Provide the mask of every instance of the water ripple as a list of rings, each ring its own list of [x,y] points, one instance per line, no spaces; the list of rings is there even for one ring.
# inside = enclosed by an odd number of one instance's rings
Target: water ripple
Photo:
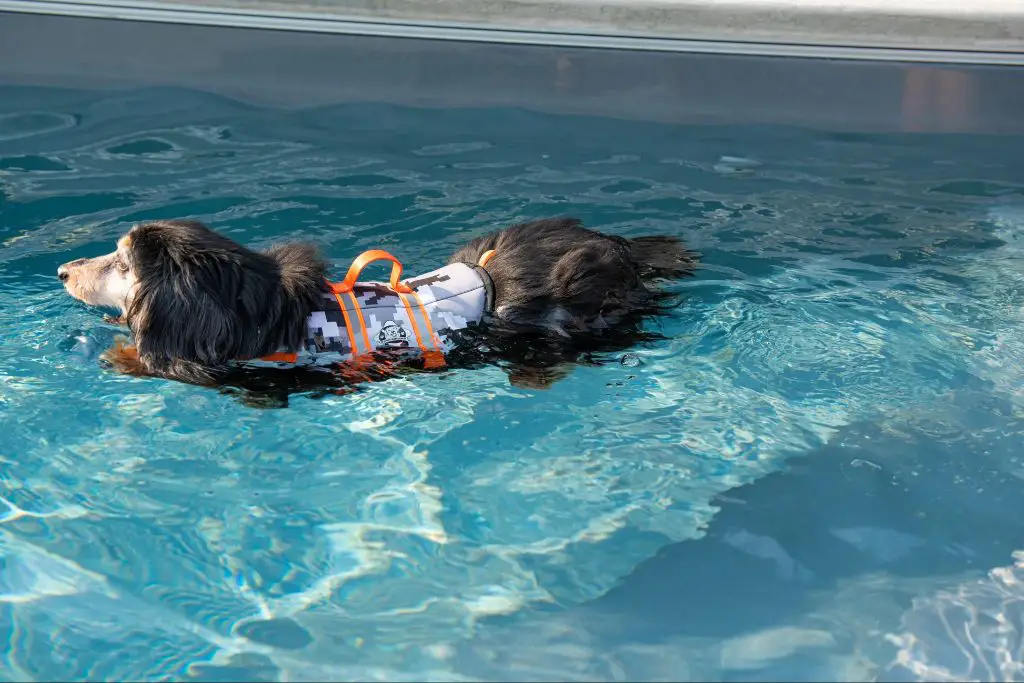
[[[1023,298],[1015,211],[1003,166],[978,164],[973,172],[994,175],[979,191],[954,183],[970,169],[932,163],[985,145],[986,158],[1008,153],[987,142],[854,143],[787,131],[714,133],[502,112],[430,112],[359,106],[283,114],[197,94],[155,91],[103,95],[13,88],[0,107],[0,295],[0,408],[5,416],[0,443],[0,605],[12,624],[0,676],[75,680],[105,678],[464,679],[456,652],[488,622],[588,603],[669,544],[701,538],[719,511],[716,496],[785,468],[789,458],[813,452],[854,421],[925,424],[950,437],[972,429],[965,414],[941,411],[952,392],[978,386],[1020,408],[1024,351],[1018,334]],[[511,221],[570,212],[599,228],[628,235],[662,232],[683,236],[705,255],[701,276],[679,286],[685,301],[663,328],[669,340],[633,350],[627,362],[580,368],[545,394],[512,389],[497,368],[390,381],[349,397],[296,398],[286,411],[255,411],[217,392],[110,375],[96,361],[118,332],[60,292],[52,273],[63,260],[103,252],[133,220],[184,216],[199,217],[249,245],[296,238],[313,240],[341,264],[368,247],[397,251],[411,270],[433,267],[468,238]],[[793,635],[819,648],[821,634],[809,627],[722,646],[738,669],[754,670],[753,650],[769,650]],[[567,657],[549,676],[583,675],[593,663]],[[643,651],[619,648],[614,657],[644,657]],[[672,655],[664,647],[656,655],[673,672]]]

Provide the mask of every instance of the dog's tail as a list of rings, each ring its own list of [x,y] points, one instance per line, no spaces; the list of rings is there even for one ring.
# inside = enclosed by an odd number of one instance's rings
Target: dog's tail
[[[685,247],[680,239],[668,236],[645,236],[629,240],[631,257],[640,267],[643,279],[679,279],[693,275],[698,265],[699,255]]]

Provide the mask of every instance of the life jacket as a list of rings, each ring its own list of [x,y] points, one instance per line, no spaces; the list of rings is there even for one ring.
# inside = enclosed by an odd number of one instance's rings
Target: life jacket
[[[427,367],[443,366],[445,354],[455,347],[454,332],[477,325],[493,308],[493,284],[484,267],[493,254],[493,250],[486,252],[477,264],[454,263],[401,282],[402,263],[384,250],[369,250],[355,259],[342,283],[327,282],[322,297],[322,309],[311,313],[306,320],[306,338],[298,352],[278,352],[261,358],[242,361],[245,365],[268,366],[322,366],[346,362],[380,351],[421,354]],[[366,265],[379,260],[390,261],[393,265],[389,283],[357,281]]]

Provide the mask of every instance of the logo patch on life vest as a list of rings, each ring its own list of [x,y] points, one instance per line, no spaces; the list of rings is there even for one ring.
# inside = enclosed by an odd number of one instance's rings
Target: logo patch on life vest
[[[400,348],[409,346],[408,337],[408,333],[401,325],[394,321],[386,321],[377,336],[378,345],[390,348]]]

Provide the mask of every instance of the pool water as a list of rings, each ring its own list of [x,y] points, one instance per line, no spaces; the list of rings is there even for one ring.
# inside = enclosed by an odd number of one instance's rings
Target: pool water
[[[6,680],[623,680],[1020,679],[1024,612],[1021,512],[1024,471],[1024,139],[1006,136],[855,135],[782,128],[677,127],[512,111],[442,111],[359,105],[285,112],[184,91],[94,92],[7,87],[0,93],[0,677]],[[704,256],[698,277],[676,285],[683,303],[659,328],[667,338],[576,371],[546,392],[512,388],[497,367],[393,379],[348,396],[293,396],[286,410],[258,410],[212,390],[112,375],[97,360],[119,331],[62,292],[54,270],[66,260],[105,253],[133,221],[196,217],[250,246],[297,238],[318,243],[342,271],[358,252],[380,246],[400,256],[410,273],[432,269],[468,238],[518,220],[568,214],[616,235],[678,234]]]

